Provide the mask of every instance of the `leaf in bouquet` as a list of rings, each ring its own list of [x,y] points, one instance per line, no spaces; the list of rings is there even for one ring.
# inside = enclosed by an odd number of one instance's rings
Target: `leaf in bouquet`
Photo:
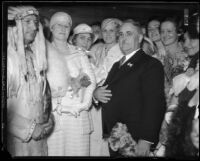
[[[109,138],[108,142],[109,142],[110,147],[113,151],[117,151],[119,149],[120,145],[119,138],[114,138],[116,139],[112,138],[113,139]]]
[[[127,126],[124,124],[122,124],[121,127],[122,131],[127,132],[128,130]]]
[[[131,146],[127,144],[127,146],[126,144],[123,148],[119,149],[119,153],[124,156],[127,157],[131,157],[136,156],[135,151],[135,147],[133,146]]]
[[[120,138],[124,133],[123,129],[122,128],[122,124],[120,123],[116,123],[116,125],[112,128],[111,135],[112,136],[117,137],[115,138]]]

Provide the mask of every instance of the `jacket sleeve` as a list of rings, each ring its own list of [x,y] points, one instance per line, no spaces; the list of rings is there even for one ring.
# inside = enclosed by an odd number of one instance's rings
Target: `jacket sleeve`
[[[142,86],[141,84],[144,103],[142,116],[141,120],[141,129],[140,133],[141,139],[156,143],[158,141],[159,135],[160,130],[162,122],[163,121],[166,108],[165,102],[164,87],[164,73],[162,64],[158,61],[154,59],[155,60],[148,64],[148,65],[145,71],[142,76]]]
[[[85,55],[81,57],[81,61],[83,72],[85,73],[89,76],[91,83],[88,87],[84,89],[82,104],[81,102],[80,107],[80,111],[87,110],[89,109],[92,103],[92,101],[93,93],[96,87],[96,82],[95,75],[93,71],[92,67],[87,57],[85,56],[87,55]]]

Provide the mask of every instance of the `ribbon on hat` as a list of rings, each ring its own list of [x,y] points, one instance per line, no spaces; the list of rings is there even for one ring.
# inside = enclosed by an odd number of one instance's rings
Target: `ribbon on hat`
[[[73,33],[74,34],[85,33],[89,33],[93,34],[92,28],[90,26],[86,24],[80,24],[74,28]]]

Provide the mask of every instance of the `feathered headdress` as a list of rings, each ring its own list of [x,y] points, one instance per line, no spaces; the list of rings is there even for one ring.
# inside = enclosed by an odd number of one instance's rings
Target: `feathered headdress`
[[[8,27],[8,43],[8,54],[17,54],[19,59],[18,60],[19,67],[25,76],[27,72],[27,66],[25,56],[25,52],[23,32],[22,19],[26,16],[30,15],[34,15],[39,16],[38,12],[34,7],[30,6],[20,6],[18,7],[10,7],[8,10],[8,20],[15,20],[16,22],[16,26],[12,27]],[[39,28],[33,43],[32,43],[31,47],[36,57],[36,63],[37,61],[36,70],[36,75],[39,76],[41,72],[46,70],[47,68],[46,50],[45,39],[43,33],[43,29],[41,24],[39,22]]]

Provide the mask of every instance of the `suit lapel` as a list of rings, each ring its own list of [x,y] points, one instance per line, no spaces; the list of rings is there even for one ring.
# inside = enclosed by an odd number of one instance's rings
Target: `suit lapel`
[[[117,71],[113,72],[111,76],[110,75],[109,85],[123,78],[127,75],[128,75],[129,72],[137,68],[137,66],[141,63],[137,63],[141,60],[142,60],[142,59],[144,52],[141,50],[139,50],[139,51],[135,53],[132,57],[119,68],[119,62],[116,64],[118,65],[115,70]]]
[[[112,79],[115,74],[116,76],[116,72],[119,70],[119,62],[116,62],[111,69],[104,84],[107,85],[105,84],[109,84]]]

